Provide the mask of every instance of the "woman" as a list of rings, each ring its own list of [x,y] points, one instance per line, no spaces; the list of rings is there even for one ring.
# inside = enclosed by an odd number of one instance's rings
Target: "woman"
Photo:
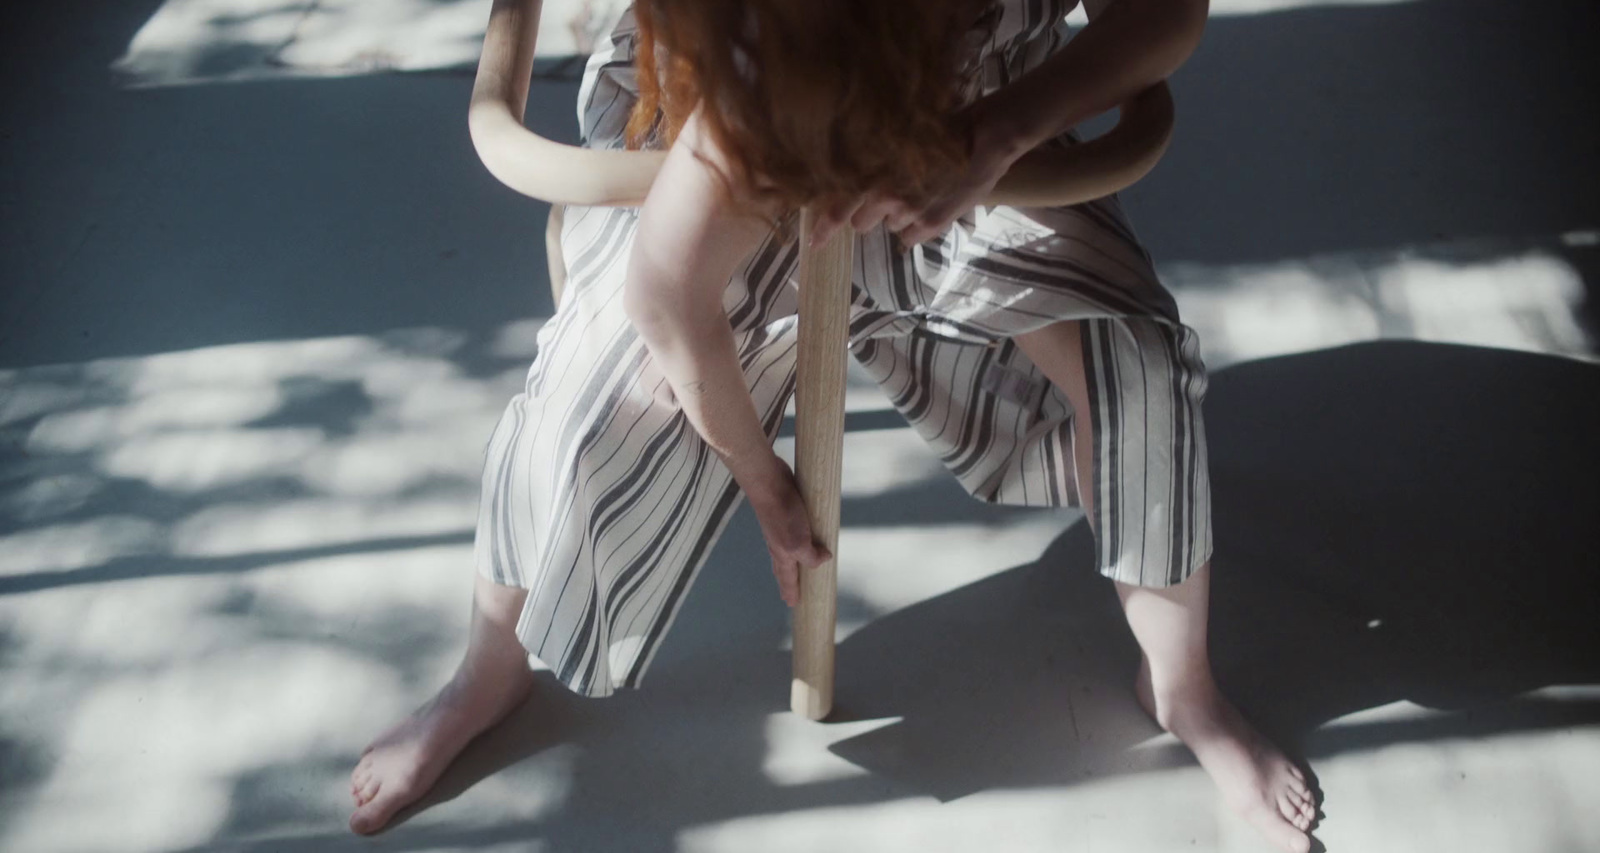
[[[569,689],[595,697],[638,684],[691,581],[742,495],[750,500],[768,545],[782,598],[796,604],[799,572],[822,562],[790,471],[771,446],[794,383],[795,244],[791,213],[806,204],[824,212],[818,232],[854,228],[857,263],[850,322],[852,352],[968,491],[983,501],[1085,508],[1096,536],[1099,569],[1114,581],[1143,657],[1135,691],[1147,712],[1190,747],[1232,806],[1281,849],[1304,852],[1317,805],[1301,771],[1249,726],[1215,686],[1206,652],[1210,524],[1198,346],[1112,199],[1058,210],[976,206],[1018,157],[1039,145],[1072,145],[1071,127],[1165,78],[1190,55],[1204,26],[1205,0],[1126,0],[1090,5],[1091,24],[1068,43],[1062,26],[1069,0],[644,0],[591,59],[579,98],[585,145],[667,147],[668,157],[643,207],[569,210],[562,237],[569,282],[555,317],[540,332],[540,355],[489,442],[475,551],[478,573],[470,644],[455,677],[431,701],[371,745],[352,776],[352,830],[373,833],[426,791],[466,743],[523,701],[533,683],[526,658],[538,656]]]

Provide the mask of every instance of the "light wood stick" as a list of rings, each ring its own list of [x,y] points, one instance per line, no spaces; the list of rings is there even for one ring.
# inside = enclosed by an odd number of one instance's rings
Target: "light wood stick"
[[[557,203],[552,205],[548,216],[545,240],[553,308],[559,307],[565,287],[566,269],[562,247],[560,242],[565,210],[565,205]]]
[[[818,567],[800,570],[800,602],[793,612],[793,670],[791,710],[812,720],[821,720],[831,710],[833,697],[837,570],[849,297],[855,234],[848,228],[837,231],[823,246],[805,249],[800,255],[797,364],[795,474],[808,510],[814,538],[834,556]],[[801,240],[807,247],[814,219],[809,208],[802,213]]]

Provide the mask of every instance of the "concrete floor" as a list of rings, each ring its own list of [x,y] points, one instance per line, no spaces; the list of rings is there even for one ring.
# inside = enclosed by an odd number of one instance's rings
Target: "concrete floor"
[[[1090,571],[1088,533],[1074,514],[999,509],[969,502],[868,387],[853,388],[843,518],[838,715],[820,725],[787,714],[787,626],[752,518],[742,511],[716,550],[641,691],[604,701],[582,701],[542,685],[534,700],[469,750],[424,807],[375,841],[346,834],[346,774],[367,739],[430,694],[459,656],[467,614],[471,527],[482,442],[532,356],[533,333],[551,310],[542,271],[543,208],[500,189],[475,162],[464,129],[468,77],[445,72],[126,89],[110,71],[160,1],[0,7],[0,798],[0,850],[11,851],[1033,851],[1255,851],[1264,847],[1220,806],[1194,761],[1138,713],[1128,686],[1137,653],[1109,587]],[[1474,0],[1294,7],[1254,14],[1220,0],[1205,46],[1175,82],[1181,130],[1169,158],[1127,201],[1215,369],[1207,409],[1217,511],[1213,651],[1220,677],[1248,714],[1315,769],[1326,800],[1318,838],[1332,851],[1587,851],[1600,849],[1600,660],[1600,369],[1594,362],[1600,283],[1600,134],[1591,115],[1600,15],[1587,1],[1511,4]],[[529,117],[543,132],[571,138],[574,81],[537,82]]]

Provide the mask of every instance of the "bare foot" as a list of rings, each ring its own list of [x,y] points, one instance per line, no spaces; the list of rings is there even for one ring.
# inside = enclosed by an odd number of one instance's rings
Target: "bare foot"
[[[423,796],[460,752],[473,739],[508,714],[526,698],[534,679],[523,658],[495,670],[464,665],[439,693],[368,746],[351,776],[351,791],[356,807],[348,823],[353,832],[370,835],[385,827],[399,810]]]
[[[1204,684],[1183,690],[1173,690],[1158,698],[1152,686],[1147,662],[1142,661],[1136,691],[1141,705],[1164,728],[1189,747],[1219,789],[1228,805],[1274,844],[1289,853],[1306,853],[1310,848],[1309,830],[1317,813],[1315,798],[1302,772],[1284,754],[1255,730],[1207,677]]]

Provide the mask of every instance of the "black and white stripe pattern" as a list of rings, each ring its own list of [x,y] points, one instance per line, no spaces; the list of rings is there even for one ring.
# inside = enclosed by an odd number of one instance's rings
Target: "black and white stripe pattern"
[[[1180,582],[1209,558],[1211,543],[1205,444],[1199,406],[1206,384],[1195,335],[1183,325],[1114,198],[1063,209],[979,208],[961,219],[940,239],[901,255],[883,230],[858,237],[851,322],[851,350],[913,427],[970,493],[983,501],[1038,506],[1079,505],[1079,488],[1094,488],[1098,558],[1101,572],[1122,582],[1159,586]],[[488,578],[531,590],[516,630],[527,649],[573,690],[594,697],[637,686],[703,562],[742,497],[727,471],[695,433],[621,308],[620,293],[638,214],[630,209],[574,208],[567,212],[562,241],[569,269],[563,303],[539,334],[539,352],[522,393],[511,401],[488,445],[475,550],[476,567]],[[738,272],[724,295],[748,387],[770,434],[775,435],[794,385],[797,246],[772,238]],[[1064,41],[1062,0],[1006,0],[981,33],[979,78],[987,91],[1028,70]],[[585,145],[617,148],[637,93],[632,62],[636,30],[629,13],[589,63],[578,101]],[[1063,320],[1080,320],[1091,411],[1078,413],[1009,338]],[[1095,465],[1081,485],[1073,462],[1072,425],[1075,417],[1092,418]]]

